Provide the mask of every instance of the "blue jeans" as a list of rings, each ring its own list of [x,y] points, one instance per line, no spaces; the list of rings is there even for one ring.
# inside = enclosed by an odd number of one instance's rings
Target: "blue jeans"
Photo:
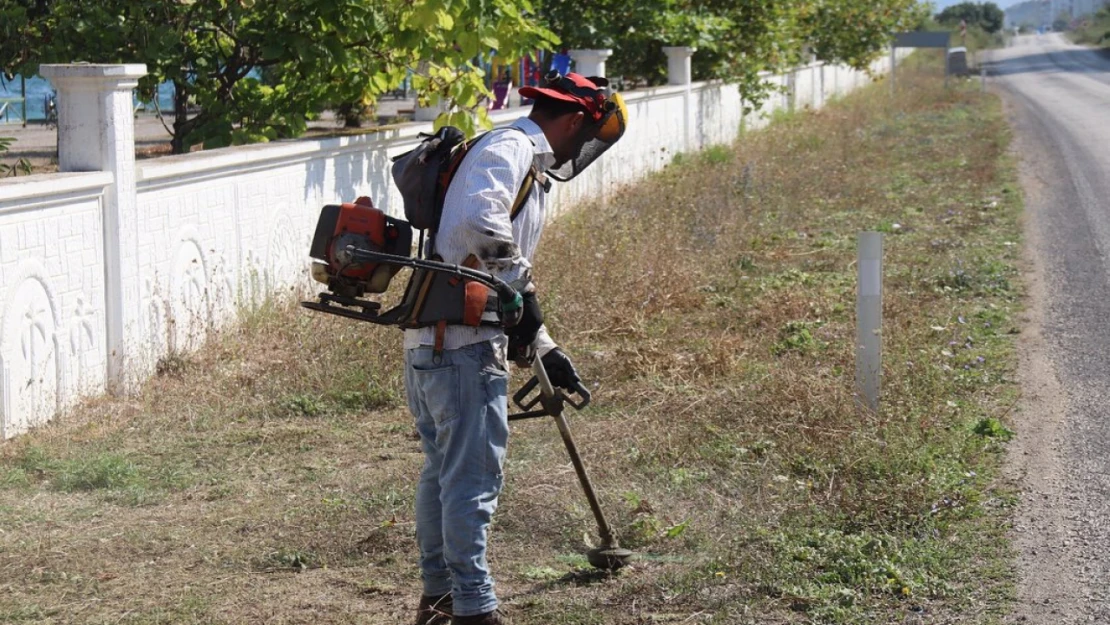
[[[425,461],[416,494],[416,531],[425,596],[452,594],[454,615],[465,616],[481,614],[497,609],[498,603],[486,559],[487,532],[503,483],[503,466],[508,438],[507,369],[495,346],[487,341],[444,352],[437,361],[430,346],[406,350],[405,379],[409,406],[421,438]]]

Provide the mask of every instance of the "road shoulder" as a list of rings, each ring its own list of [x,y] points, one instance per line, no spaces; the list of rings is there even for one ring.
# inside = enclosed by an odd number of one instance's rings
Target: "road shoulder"
[[[1025,241],[1022,259],[1026,285],[1025,314],[1022,319],[1018,377],[1023,393],[1021,404],[1014,417],[1016,436],[1010,445],[1003,474],[1022,495],[1014,517],[1011,533],[1018,566],[1017,605],[1008,623],[1054,623],[1071,622],[1079,617],[1078,596],[1080,587],[1077,561],[1069,545],[1068,536],[1073,533],[1075,497],[1069,498],[1065,465],[1068,400],[1052,360],[1044,333],[1044,325],[1047,303],[1047,272],[1042,260],[1046,256],[1045,239],[1038,221],[1040,208],[1045,202],[1047,173],[1053,166],[1046,153],[1047,133],[1010,94],[1000,89],[1006,114],[1014,131],[1012,154],[1019,163],[1019,175],[1027,206],[1021,222]]]

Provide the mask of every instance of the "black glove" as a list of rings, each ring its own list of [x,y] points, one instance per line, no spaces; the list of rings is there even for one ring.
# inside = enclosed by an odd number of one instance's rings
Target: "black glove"
[[[574,390],[574,385],[579,384],[581,380],[569,357],[557,347],[544,354],[541,360],[552,385],[570,391]]]
[[[509,340],[508,349],[510,359],[516,360],[526,353],[536,339],[537,334],[543,323],[543,316],[534,292],[521,293],[523,303],[521,317],[519,321],[512,327],[506,330],[506,334]]]

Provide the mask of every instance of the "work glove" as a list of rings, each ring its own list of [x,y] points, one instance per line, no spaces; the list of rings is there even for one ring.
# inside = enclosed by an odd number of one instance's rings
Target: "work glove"
[[[557,347],[547,352],[541,359],[550,381],[553,386],[573,392],[575,385],[582,382],[570,358],[561,350]]]
[[[529,352],[543,323],[543,315],[534,292],[521,293],[522,301],[522,308],[520,320],[512,327],[505,330],[508,338],[508,351],[510,359],[517,361],[521,359],[526,359],[530,361]]]

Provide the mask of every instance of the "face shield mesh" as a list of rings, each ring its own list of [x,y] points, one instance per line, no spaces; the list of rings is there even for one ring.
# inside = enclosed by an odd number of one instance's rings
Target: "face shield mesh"
[[[585,127],[582,138],[582,146],[576,156],[547,172],[551,177],[561,181],[571,180],[595,161],[622,137],[627,125],[627,110],[620,94],[612,94],[607,98],[605,114],[599,122]]]

